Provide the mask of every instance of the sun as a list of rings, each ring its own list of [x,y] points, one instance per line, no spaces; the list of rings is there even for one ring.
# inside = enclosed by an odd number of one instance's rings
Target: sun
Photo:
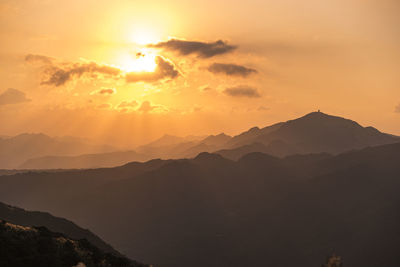
[[[121,55],[120,59],[118,61],[119,64],[122,69],[127,72],[154,72],[157,66],[156,61],[156,54],[153,53],[145,50],[146,49],[141,49],[141,50],[132,55],[132,54],[125,55]]]

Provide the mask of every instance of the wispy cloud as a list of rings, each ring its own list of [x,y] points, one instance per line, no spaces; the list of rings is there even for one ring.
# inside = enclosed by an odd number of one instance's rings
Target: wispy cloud
[[[400,113],[400,104],[398,104],[395,108],[395,112],[398,113]]]
[[[256,88],[255,88],[248,86],[243,85],[241,86],[227,88],[222,92],[225,93],[227,95],[235,97],[242,97],[257,98],[261,97],[261,95]]]
[[[19,90],[11,88],[7,89],[7,90],[0,94],[0,105],[16,104],[26,102],[32,101],[28,98],[27,98],[25,93]]]
[[[96,90],[90,93],[90,95],[96,95],[109,96],[115,94],[117,93],[115,92],[117,92],[115,88],[103,88],[105,87],[102,88],[98,90]]]

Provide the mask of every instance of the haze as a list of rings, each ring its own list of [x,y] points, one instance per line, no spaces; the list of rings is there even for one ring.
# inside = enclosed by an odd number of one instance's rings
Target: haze
[[[176,1],[45,1],[3,0],[0,4],[0,61],[0,134],[10,136],[26,132],[44,133],[53,136],[79,136],[121,147],[131,147],[148,142],[166,133],[180,136],[214,134],[222,132],[233,135],[256,125],[263,126],[297,117],[316,110],[354,119],[364,125],[372,125],[385,132],[400,134],[400,104],[399,75],[400,61],[399,2],[394,0],[302,1]]]

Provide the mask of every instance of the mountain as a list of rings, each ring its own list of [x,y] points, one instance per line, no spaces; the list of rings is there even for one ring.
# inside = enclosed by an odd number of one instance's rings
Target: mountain
[[[199,142],[210,146],[222,146],[232,139],[232,137],[223,133],[216,135],[212,135],[208,136]]]
[[[95,145],[81,142],[76,139],[66,138],[53,138],[43,134],[21,134],[16,136],[7,138],[0,138],[0,168],[9,169],[17,168],[20,165],[29,159],[51,155],[54,156],[70,156],[91,153],[101,153],[115,151],[112,147],[104,145]]]
[[[118,166],[134,161],[145,161],[151,159],[147,156],[133,151],[122,151],[120,152],[115,152],[92,154],[88,154],[76,156],[48,156],[30,159],[25,162],[19,166],[19,169],[76,169],[89,168],[112,167]]]
[[[280,158],[258,152],[247,154],[235,162],[216,154],[203,153],[192,159],[168,160],[155,160],[144,163],[131,163],[117,168],[48,172],[19,173],[0,177],[0,200],[9,203],[31,209],[47,211],[73,220],[99,234],[119,251],[142,262],[151,262],[156,265],[170,267],[267,266],[318,266],[328,253],[334,249],[346,265],[354,267],[375,266],[398,267],[398,245],[400,241],[400,197],[398,193],[400,189],[400,144],[396,143],[355,150],[336,155],[320,154],[296,155]]]
[[[275,140],[268,144],[267,146],[262,143],[253,143],[248,145],[244,145],[236,148],[230,149],[223,149],[217,151],[214,153],[219,154],[228,159],[234,160],[238,160],[247,154],[254,152],[260,152],[282,157],[286,155],[292,155],[297,153],[291,146],[280,140]]]
[[[31,211],[27,211],[23,209],[11,206],[5,204],[0,202],[0,219],[11,223],[16,224],[23,226],[44,226],[52,231],[61,233],[74,239],[86,239],[97,247],[105,252],[110,253],[116,255],[120,255],[117,251],[98,237],[88,230],[81,228],[72,222],[62,218],[55,217],[50,214],[45,212]]]
[[[233,137],[223,134],[215,135],[211,135],[204,138],[184,138],[167,135],[147,145],[139,147],[137,151],[153,158],[173,159],[186,158],[192,158],[202,152],[217,153],[234,160],[236,160],[250,152],[262,152],[281,157],[297,154],[322,153],[338,154],[343,152],[366,147],[400,142],[400,137],[383,133],[372,127],[364,127],[351,120],[318,112],[313,112],[297,119],[277,123],[263,128],[253,127],[247,131]]]
[[[180,158],[193,157],[202,152],[211,152],[220,149],[226,143],[231,139],[231,137],[223,133],[216,135],[211,135],[206,137],[200,136],[177,137],[177,136],[166,135],[146,145],[138,147],[137,151],[144,154],[149,155],[153,158],[163,158],[176,159]]]
[[[68,237],[62,234],[52,232],[44,227],[29,227],[10,223],[0,219],[0,266],[9,267],[39,266],[37,267],[58,266],[62,267],[81,266],[104,267],[108,266],[117,267],[144,267],[149,265],[141,264],[130,260],[124,257],[103,252],[85,239],[76,240]]]
[[[277,124],[260,129],[256,127],[248,131],[234,137],[229,141],[224,149],[215,152],[224,155],[229,155],[230,158],[237,159],[244,155],[250,151],[257,151],[267,153],[281,157],[294,154],[325,153],[337,154],[343,152],[366,147],[400,142],[400,137],[395,136],[383,133],[372,127],[363,127],[356,122],[344,118],[328,115],[321,112],[312,112],[300,118]]]
[[[192,158],[198,155],[199,153],[204,152],[212,152],[217,150],[224,146],[231,138],[231,136],[229,136],[223,133],[216,135],[211,135],[201,140],[196,144],[181,152],[179,156],[183,158]]]
[[[177,158],[181,157],[184,151],[198,144],[198,141],[203,139],[205,137],[197,136],[193,136],[181,137],[169,135],[165,135],[160,138],[152,142],[145,145],[140,146],[136,148],[136,151],[142,154],[148,155],[152,158]]]

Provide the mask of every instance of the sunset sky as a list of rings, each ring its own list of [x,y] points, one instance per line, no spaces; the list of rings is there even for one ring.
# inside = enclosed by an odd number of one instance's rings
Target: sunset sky
[[[191,0],[147,1],[72,0],[68,1],[34,0],[0,0],[0,135],[14,135],[26,132],[43,133],[53,136],[69,135],[89,138],[118,146],[133,146],[150,141],[166,133],[176,135],[237,134],[254,126],[264,126],[280,121],[285,121],[319,109],[323,112],[353,119],[365,126],[371,125],[383,131],[400,135],[400,8],[400,0],[303,0],[195,1]]]

